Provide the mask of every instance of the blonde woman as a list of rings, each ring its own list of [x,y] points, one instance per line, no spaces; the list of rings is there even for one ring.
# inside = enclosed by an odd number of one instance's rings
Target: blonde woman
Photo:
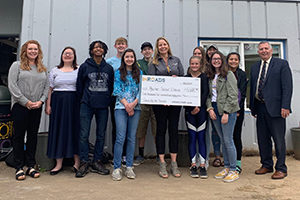
[[[37,135],[39,127],[42,108],[42,105],[46,99],[48,90],[47,81],[47,72],[46,67],[42,64],[43,55],[40,44],[34,40],[30,40],[23,44],[22,46],[20,55],[21,61],[14,62],[10,68],[8,76],[8,85],[12,98],[12,117],[14,122],[13,126],[14,130],[13,147],[13,153],[16,171],[16,180],[25,180],[25,175],[23,168],[26,164],[27,168],[26,174],[34,178],[38,178],[41,174],[33,167],[36,163],[35,158],[37,139]],[[24,142],[25,132],[27,133],[26,148],[24,148]]]
[[[165,138],[167,127],[169,134],[169,150],[171,157],[171,171],[172,175],[176,177],[180,177],[181,173],[178,168],[176,160],[178,149],[178,125],[181,108],[180,106],[158,105],[154,105],[153,109],[157,122],[156,144],[157,152],[159,156],[160,162],[160,166],[159,175],[163,178],[168,178],[168,172],[166,168],[167,165],[165,161]],[[153,60],[150,64],[148,70],[148,75],[171,76],[183,76],[184,72],[183,67],[179,58],[172,55],[171,49],[169,43],[165,37],[159,37],[156,42],[156,45]]]

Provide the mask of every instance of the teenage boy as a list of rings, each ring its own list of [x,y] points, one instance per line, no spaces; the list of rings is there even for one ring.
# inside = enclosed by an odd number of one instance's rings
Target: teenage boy
[[[115,44],[114,46],[117,51],[117,55],[107,59],[107,63],[111,65],[114,69],[114,71],[118,70],[121,64],[121,57],[123,53],[127,48],[128,47],[128,43],[126,39],[122,37],[120,37],[116,39]],[[113,96],[111,101],[110,108],[111,119],[112,127],[112,152],[114,152],[114,146],[116,138],[116,127],[114,113],[115,108],[116,98],[117,97]],[[125,160],[126,150],[126,140],[124,145],[123,152],[123,157],[122,164],[125,165],[126,159]]]
[[[137,136],[139,148],[139,154],[135,160],[134,162],[134,166],[138,166],[144,162],[144,152],[145,140],[147,132],[148,126],[149,121],[151,121],[152,134],[155,140],[156,130],[156,121],[154,113],[151,105],[142,105],[141,103],[141,113],[137,130]],[[149,42],[144,42],[141,46],[141,52],[144,57],[136,62],[141,70],[142,70],[144,76],[148,74],[148,63],[151,61],[153,52],[153,47],[151,43]]]
[[[103,152],[103,148],[105,139],[105,135],[108,117],[108,110],[111,100],[111,95],[113,91],[114,71],[112,67],[108,64],[106,62],[104,58],[108,49],[107,45],[101,41],[95,41],[90,44],[89,51],[90,57],[80,66],[76,84],[78,96],[80,100],[80,140],[79,144],[80,154],[80,166],[78,170],[75,169],[76,173],[76,177],[83,177],[88,173],[89,165],[90,165],[88,156],[89,150],[89,139],[90,127],[93,116],[95,115],[96,121],[96,138],[94,156],[91,166],[91,171],[103,175],[108,175],[110,171],[106,169],[104,165],[101,161]]]

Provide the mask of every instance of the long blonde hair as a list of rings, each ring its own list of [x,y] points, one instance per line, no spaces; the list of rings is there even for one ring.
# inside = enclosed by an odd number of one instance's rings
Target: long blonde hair
[[[31,70],[31,68],[29,64],[29,60],[27,56],[27,48],[29,44],[36,44],[38,47],[38,55],[36,59],[35,58],[35,63],[37,67],[37,71],[39,72],[43,72],[47,71],[46,67],[42,64],[43,55],[40,44],[35,40],[30,40],[28,41],[22,45],[21,50],[20,56],[21,62],[21,66],[19,67],[23,70]]]
[[[167,43],[169,47],[168,54],[170,56],[172,56],[172,54],[169,42],[167,40],[165,37],[159,37],[158,39],[157,37],[155,48],[153,59],[152,63],[155,65],[158,65],[158,59],[160,56],[158,48],[158,44],[159,40],[163,40]]]

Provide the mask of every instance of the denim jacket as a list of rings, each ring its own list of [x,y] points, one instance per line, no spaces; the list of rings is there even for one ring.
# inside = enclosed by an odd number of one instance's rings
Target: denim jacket
[[[218,76],[217,81],[217,89],[216,87],[217,93],[217,105],[218,111],[220,115],[223,115],[224,111],[231,113],[237,112],[240,108],[239,107],[238,98],[238,94],[237,81],[232,71],[228,71],[227,77],[225,78]],[[210,79],[209,82],[209,93],[206,104],[207,106],[207,110],[213,109],[211,100],[212,96],[212,79]]]

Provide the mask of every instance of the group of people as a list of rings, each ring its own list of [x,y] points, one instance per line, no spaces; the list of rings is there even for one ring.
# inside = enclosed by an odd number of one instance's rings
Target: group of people
[[[158,175],[167,179],[170,173],[175,177],[182,176],[177,164],[178,142],[178,126],[181,106],[165,105],[139,105],[141,75],[169,76],[177,77],[184,76],[185,72],[180,59],[172,54],[170,44],[166,38],[160,37],[156,40],[155,49],[150,42],[144,42],[141,46],[142,59],[137,60],[134,49],[128,48],[127,39],[120,37],[115,42],[117,56],[104,60],[109,47],[103,42],[98,40],[91,43],[89,47],[89,58],[78,67],[75,48],[65,47],[61,53],[59,65],[51,69],[48,76],[46,67],[42,63],[43,56],[40,44],[34,40],[30,40],[23,44],[20,54],[20,61],[14,62],[9,71],[8,84],[12,97],[12,115],[14,122],[13,153],[16,171],[16,180],[24,180],[27,175],[37,179],[41,174],[34,167],[37,136],[43,104],[45,103],[45,111],[50,117],[47,156],[57,161],[55,166],[50,172],[51,176],[63,171],[63,158],[74,158],[73,170],[76,178],[84,177],[89,171],[105,175],[111,174],[103,163],[103,149],[109,113],[110,111],[112,126],[113,163],[112,179],[119,181],[125,176],[130,179],[136,178],[134,167],[144,162],[144,146],[149,120],[151,123],[152,133],[154,137],[159,165]],[[214,45],[210,45],[206,51],[201,47],[196,47],[190,60],[186,77],[201,79],[201,105],[194,107],[184,106],[186,123],[189,135],[190,175],[194,177],[207,178],[208,148],[206,140],[209,121],[212,128],[212,139],[216,156],[213,165],[222,165],[219,151],[221,143],[224,162],[224,168],[214,176],[228,183],[237,180],[241,171],[242,143],[241,139],[242,125],[244,118],[244,103],[246,96],[247,81],[246,73],[240,69],[240,55],[235,52],[228,54],[226,58]],[[284,178],[287,174],[285,163],[285,118],[289,115],[292,91],[292,80],[290,68],[285,60],[272,57],[272,46],[267,42],[261,42],[258,47],[258,53],[262,60],[251,68],[250,108],[253,116],[257,117],[257,131],[262,167],[254,173],[263,174],[273,171],[272,149],[271,136],[275,143],[277,162],[272,178]],[[94,115],[96,120],[96,140],[92,161],[89,157],[89,138],[91,122]],[[165,158],[166,130],[169,134],[168,142],[171,161],[169,171]],[[138,141],[139,155],[134,159],[136,137]],[[124,175],[121,166],[125,165]],[[26,142],[23,141],[27,132]],[[26,173],[23,167],[27,166]]]

